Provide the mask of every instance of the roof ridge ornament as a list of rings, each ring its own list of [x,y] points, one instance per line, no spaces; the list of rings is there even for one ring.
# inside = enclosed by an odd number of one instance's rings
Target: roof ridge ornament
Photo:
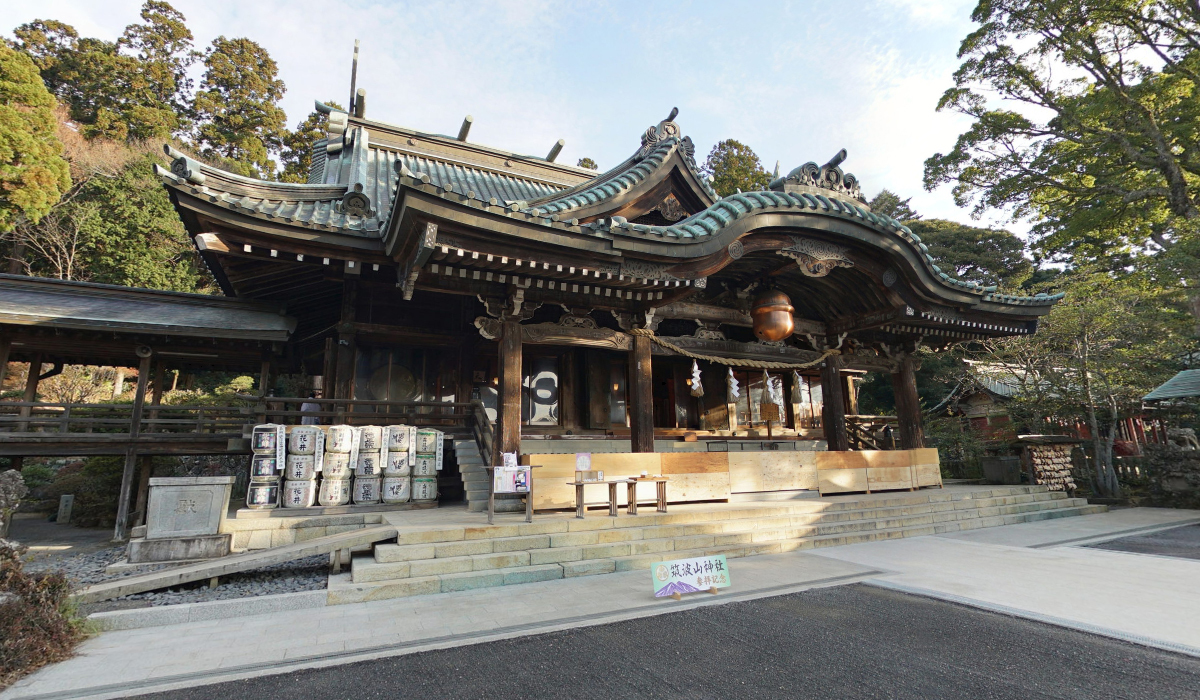
[[[812,193],[813,188],[827,190],[848,197],[862,204],[867,204],[867,199],[863,196],[857,176],[844,172],[840,165],[847,157],[847,149],[842,149],[825,164],[820,166],[811,161],[794,169],[785,177],[777,177],[768,185],[769,189],[774,191],[803,192],[808,191]]]
[[[681,130],[678,124],[673,121],[680,111],[674,106],[667,118],[656,125],[648,128],[641,138],[641,147],[636,156],[639,159],[645,158],[661,142],[669,138],[681,139]],[[691,145],[690,138],[687,143]],[[691,149],[694,154],[694,146]]]

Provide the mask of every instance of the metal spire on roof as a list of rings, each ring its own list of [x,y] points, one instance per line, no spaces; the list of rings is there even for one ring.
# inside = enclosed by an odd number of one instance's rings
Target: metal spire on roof
[[[350,92],[349,107],[348,112],[355,113],[356,89],[356,81],[360,41],[356,38],[354,46]]]
[[[781,170],[780,169],[780,162],[781,161],[777,160],[774,170],[773,179],[776,179],[780,177]]]

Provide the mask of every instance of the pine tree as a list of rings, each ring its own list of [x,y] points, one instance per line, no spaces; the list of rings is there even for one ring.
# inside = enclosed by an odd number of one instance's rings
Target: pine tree
[[[198,124],[196,142],[204,156],[223,158],[236,164],[245,175],[267,178],[273,176],[276,165],[270,154],[281,149],[286,133],[285,114],[278,104],[286,89],[284,82],[277,77],[278,66],[262,46],[246,38],[229,39],[220,35],[204,54],[205,73],[193,103],[193,111]]]
[[[0,233],[9,231],[21,219],[36,222],[48,212],[70,186],[69,168],[62,156],[62,145],[56,136],[56,124],[53,113],[54,99],[40,78],[37,66],[30,57],[4,44],[0,44]]]
[[[586,157],[580,159],[577,163],[577,167],[585,168],[592,170],[598,170],[598,165],[593,159]]]
[[[747,146],[735,140],[729,139],[720,142],[712,149],[703,168],[704,172],[712,178],[712,186],[719,196],[728,196],[738,192],[759,191],[766,189],[770,181],[770,174],[762,167],[759,157]]]
[[[922,219],[921,215],[910,207],[911,197],[903,200],[895,193],[887,189],[883,189],[868,203],[873,213],[885,215],[902,222]]]

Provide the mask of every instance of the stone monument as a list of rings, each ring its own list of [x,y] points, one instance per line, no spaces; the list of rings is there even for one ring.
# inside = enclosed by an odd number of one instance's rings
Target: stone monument
[[[212,476],[208,477],[172,477],[151,479],[145,528],[136,528],[128,546],[128,563],[187,561],[214,558],[229,554],[231,534],[218,534],[226,516],[231,489],[235,480],[234,476]]]

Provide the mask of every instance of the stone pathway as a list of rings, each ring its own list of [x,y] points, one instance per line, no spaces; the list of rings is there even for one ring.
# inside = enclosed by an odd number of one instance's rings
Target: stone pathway
[[[648,572],[640,571],[314,609],[284,611],[247,617],[105,633],[85,643],[76,658],[39,671],[1,695],[0,700],[20,698],[107,698],[322,667],[478,642],[591,625],[859,581],[892,587],[1200,655],[1200,593],[1193,583],[1200,578],[1200,562],[1085,549],[1069,543],[1120,536],[1200,519],[1196,511],[1127,510],[995,528],[947,536],[921,537],[822,549],[819,554],[795,553],[730,560],[733,587],[716,596],[698,593],[679,602],[653,599]]]

